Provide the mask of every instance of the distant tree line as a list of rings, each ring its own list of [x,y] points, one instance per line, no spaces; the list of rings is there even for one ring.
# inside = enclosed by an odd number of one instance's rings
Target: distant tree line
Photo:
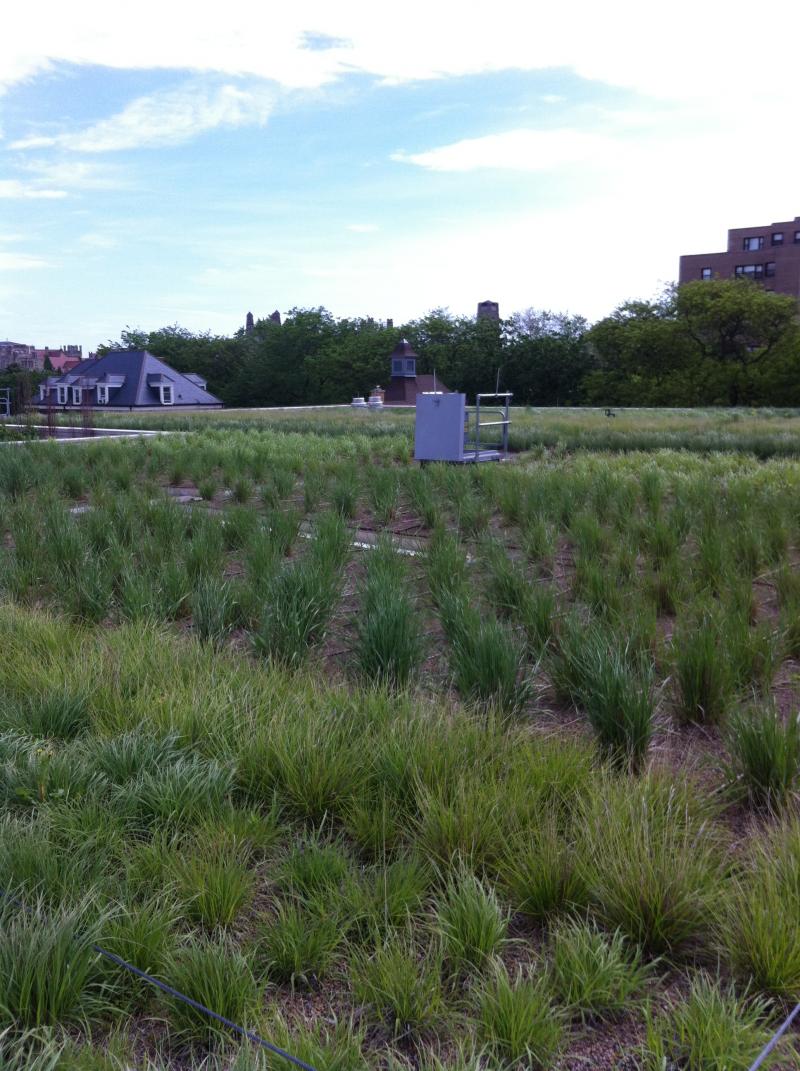
[[[390,353],[401,338],[407,338],[419,355],[418,372],[434,372],[449,388],[472,394],[496,387],[514,392],[515,403],[546,406],[587,404],[605,406],[800,405],[800,330],[797,301],[793,297],[771,293],[747,279],[699,281],[668,288],[654,301],[628,301],[591,327],[583,317],[530,309],[500,321],[454,316],[441,308],[395,329],[368,318],[336,319],[324,308],[292,309],[280,324],[268,319],[257,321],[251,334],[241,330],[232,337],[194,334],[176,325],[149,332],[126,328],[118,339],[97,348],[100,353],[119,348],[147,349],[180,371],[194,371],[206,379],[210,390],[230,406],[252,406],[342,403],[388,381]]]

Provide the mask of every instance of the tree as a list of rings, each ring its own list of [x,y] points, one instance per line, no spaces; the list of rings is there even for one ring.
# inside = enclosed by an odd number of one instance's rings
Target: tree
[[[669,287],[654,301],[634,301],[623,303],[609,316],[597,322],[587,334],[587,342],[594,359],[594,367],[582,382],[583,401],[596,405],[693,405],[700,400],[695,391],[701,375],[695,346],[676,316],[675,287]]]
[[[592,356],[586,345],[585,338],[588,325],[583,317],[530,308],[512,316],[506,323],[505,365],[503,371],[503,382],[507,389],[513,390],[515,402],[536,405],[562,405],[578,401],[581,380],[593,364]]]
[[[689,282],[678,289],[675,304],[676,314],[701,355],[718,364],[722,373],[722,385],[730,405],[754,402],[759,375],[778,350],[796,350],[800,341],[797,318],[797,300],[791,296],[766,291],[761,285],[746,279],[718,279]]]

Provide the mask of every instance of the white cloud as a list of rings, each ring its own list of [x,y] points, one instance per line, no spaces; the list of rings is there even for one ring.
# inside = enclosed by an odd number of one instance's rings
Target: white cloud
[[[66,191],[62,190],[43,187],[33,184],[28,184],[15,179],[0,180],[0,199],[59,199],[67,196]]]
[[[477,169],[496,168],[529,171],[547,171],[608,155],[611,143],[605,136],[567,129],[547,130],[517,129],[508,132],[463,140],[419,153],[394,153],[392,159],[437,171],[472,171]]]
[[[38,269],[48,267],[49,263],[45,259],[28,254],[13,252],[6,253],[0,251],[0,271],[16,271]]]
[[[82,245],[92,249],[107,249],[116,247],[118,243],[114,237],[103,233],[93,232],[89,232],[80,236],[78,240]]]
[[[674,0],[668,8],[642,4],[640,0],[610,0],[605,4],[591,4],[584,0],[563,0],[558,5],[520,4],[518,0],[497,0],[489,7],[466,6],[459,0],[409,0],[392,10],[371,0],[300,0],[290,5],[253,5],[251,0],[229,0],[224,5],[146,0],[123,10],[102,0],[40,0],[39,4],[18,5],[4,29],[0,82],[13,83],[60,62],[128,69],[170,69],[263,77],[288,88],[317,87],[348,72],[368,73],[392,83],[490,71],[568,68],[585,77],[666,97],[725,99],[734,107],[743,94],[763,100],[797,99],[793,64],[777,59],[772,37],[753,31],[757,14],[751,4],[727,0]],[[776,0],[764,17],[765,26],[780,27],[781,40],[791,41],[798,28],[799,9],[787,0]],[[731,56],[740,60],[742,71],[732,76]]]
[[[78,160],[73,156],[62,159],[44,159],[28,158],[18,164],[19,169],[33,178],[33,188],[38,189],[50,183],[55,175],[58,180],[58,185],[67,191],[76,190],[117,190],[129,188],[132,183],[118,166],[92,161]]]
[[[237,127],[245,124],[265,122],[272,108],[274,93],[263,87],[244,89],[230,84],[210,89],[193,82],[172,90],[140,97],[134,100],[119,113],[79,131],[48,136],[35,135],[15,141],[10,148],[25,149],[57,146],[62,149],[90,153],[124,150],[145,147],[161,147],[182,143],[201,133],[219,127]]]

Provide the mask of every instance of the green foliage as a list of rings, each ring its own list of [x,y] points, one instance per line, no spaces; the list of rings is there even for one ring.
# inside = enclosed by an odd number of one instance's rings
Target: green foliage
[[[528,674],[524,649],[511,632],[497,620],[489,618],[478,621],[474,627],[472,623],[451,625],[451,666],[456,687],[464,698],[486,706],[493,706],[504,712],[513,713],[519,710],[531,696],[531,682]]]
[[[330,571],[320,568],[314,560],[307,559],[278,573],[267,589],[264,609],[257,629],[251,637],[255,651],[263,656],[290,667],[297,667],[304,661],[311,646],[322,639],[333,609],[339,586],[337,576]]]
[[[763,993],[791,1001],[800,1000],[800,826],[797,816],[791,815],[750,846],[743,868],[726,892],[719,918],[719,939],[728,960],[744,980]]]
[[[273,915],[263,918],[258,946],[258,955],[264,970],[270,977],[279,982],[314,984],[328,973],[342,941],[341,920],[322,909],[312,910],[297,903],[277,902]]]
[[[502,951],[507,941],[509,915],[500,904],[494,890],[467,870],[453,873],[437,906],[435,926],[441,936],[444,953],[456,973],[472,967],[480,967]]]
[[[101,923],[88,900],[80,907],[68,909],[48,908],[41,899],[28,904],[25,910],[8,898],[0,900],[0,1025],[17,1029],[91,1022],[103,1009],[102,990],[98,983],[97,968],[98,955],[93,948]]]
[[[535,920],[542,920],[567,909],[584,898],[583,884],[577,869],[573,845],[561,827],[557,810],[551,808],[538,815],[524,829],[516,831],[503,847],[500,864],[501,879],[515,907]]]
[[[254,974],[250,957],[234,947],[224,938],[217,937],[210,939],[189,938],[166,962],[165,973],[175,989],[220,1015],[240,1025],[252,1027],[259,1010],[260,990]],[[229,1031],[215,1020],[168,994],[162,994],[160,998],[169,1012],[171,1022],[177,1034],[188,1041],[196,1041],[214,1045],[230,1037]]]
[[[646,1071],[659,1071],[666,1067],[681,1067],[706,1071],[746,1071],[772,1035],[768,1025],[770,1006],[766,1001],[738,995],[732,986],[726,986],[702,973],[693,979],[688,995],[669,1009],[648,1017],[646,1039],[643,1049],[643,1065]],[[772,1067],[781,1054],[782,1047],[761,1066]]]
[[[361,611],[357,619],[357,665],[366,680],[398,688],[406,685],[422,658],[422,638],[420,624],[414,608],[406,592],[407,583],[402,560],[389,543],[382,543],[373,553],[368,565]]]
[[[727,741],[730,760],[727,769],[729,782],[734,793],[746,797],[757,808],[781,808],[797,785],[800,777],[800,723],[796,714],[784,720],[775,708],[754,706],[737,713],[731,718]]]
[[[443,1010],[441,974],[442,959],[440,950],[434,946],[420,948],[410,935],[402,933],[388,935],[371,949],[355,951],[351,959],[351,974],[357,999],[373,1008],[376,1015],[392,1027],[395,1035],[411,1032],[418,1033],[437,1022]]]
[[[478,996],[478,1025],[480,1039],[490,1052],[505,1066],[520,1064],[543,1071],[552,1067],[564,1041],[564,1019],[554,1004],[551,984],[545,973],[526,978],[520,969],[512,980],[504,967],[497,967],[493,975],[485,981]]]
[[[604,755],[617,763],[626,763],[635,769],[641,766],[646,756],[653,731],[654,702],[652,694],[652,668],[645,659],[612,632],[596,624],[585,628],[573,620],[562,630],[557,651],[553,657],[553,678],[560,690],[567,693],[578,706],[584,709]]]
[[[608,935],[589,924],[573,920],[559,924],[553,935],[552,966],[553,985],[559,1001],[584,1021],[619,1016],[639,1004],[645,984],[652,971],[652,965],[643,965],[640,950],[630,947],[621,933],[616,931]]]
[[[18,704],[9,704],[7,700],[0,702],[0,720],[9,727],[14,727],[35,737],[50,737],[70,740],[87,729],[90,719],[87,695],[55,690],[30,697]]]
[[[701,809],[689,789],[651,776],[634,785],[603,779],[586,803],[577,863],[595,910],[603,921],[651,953],[677,953],[708,930],[722,872],[722,858],[717,835],[707,826]]]
[[[254,894],[255,876],[246,866],[240,850],[228,843],[201,838],[195,845],[188,845],[174,861],[174,875],[177,891],[183,902],[189,918],[210,928],[231,926]]]

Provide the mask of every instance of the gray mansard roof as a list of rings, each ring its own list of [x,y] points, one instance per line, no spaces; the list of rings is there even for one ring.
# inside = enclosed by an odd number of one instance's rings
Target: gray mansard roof
[[[80,387],[90,391],[99,385],[108,387],[108,407],[148,407],[161,405],[160,386],[172,386],[173,406],[222,406],[222,401],[206,390],[205,380],[193,373],[181,374],[147,351],[112,351],[101,357],[84,360],[63,375],[48,377],[47,386],[53,388],[57,386]]]

